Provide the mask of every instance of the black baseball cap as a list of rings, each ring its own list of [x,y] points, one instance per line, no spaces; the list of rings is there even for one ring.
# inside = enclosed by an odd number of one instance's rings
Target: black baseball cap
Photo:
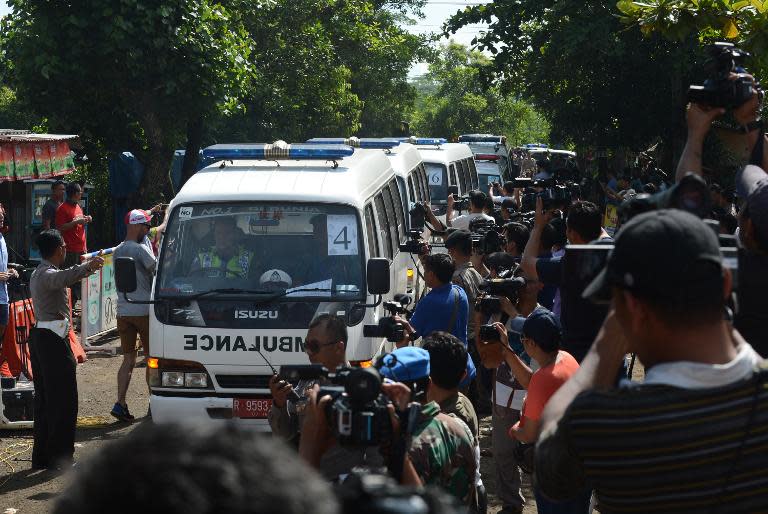
[[[736,188],[738,196],[746,201],[744,207],[747,216],[751,219],[755,230],[759,233],[762,239],[768,241],[768,175],[762,168],[752,165],[748,165],[737,175],[736,182]]]
[[[621,228],[615,240],[615,245],[607,260],[605,267],[585,290],[582,296],[597,303],[606,303],[611,301],[613,285],[628,290],[640,296],[652,298],[675,298],[683,301],[687,298],[696,298],[711,291],[715,287],[722,287],[722,257],[717,236],[701,219],[685,211],[677,209],[667,209],[642,213]]]
[[[561,326],[558,320],[550,310],[543,309],[536,309],[524,322],[522,326],[522,334],[531,339],[546,352],[552,352],[558,349],[561,341]]]
[[[471,233],[466,230],[455,230],[450,233],[446,238],[444,242],[446,248],[450,249],[451,248],[460,247],[464,248],[469,247],[471,248],[472,242]]]

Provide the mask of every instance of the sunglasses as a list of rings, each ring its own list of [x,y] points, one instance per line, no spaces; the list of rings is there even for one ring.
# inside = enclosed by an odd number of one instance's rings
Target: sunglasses
[[[305,347],[308,352],[314,354],[318,353],[323,347],[335,345],[338,342],[334,341],[326,343],[321,343],[316,340],[307,340],[305,343]]]

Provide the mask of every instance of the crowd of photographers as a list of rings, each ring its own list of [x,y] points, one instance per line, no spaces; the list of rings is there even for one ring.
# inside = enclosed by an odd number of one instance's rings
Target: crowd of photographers
[[[764,434],[768,431],[768,383],[766,313],[761,294],[768,272],[768,167],[765,131],[758,117],[763,93],[751,77],[731,68],[722,81],[694,91],[688,115],[688,141],[672,185],[664,183],[664,175],[649,161],[607,180],[592,196],[576,183],[574,170],[551,170],[542,162],[527,177],[470,193],[467,201],[449,197],[444,224],[426,207],[413,209],[412,216],[433,231],[428,240],[411,241],[403,248],[419,256],[427,292],[409,312],[402,302],[386,302],[391,315],[371,331],[393,344],[368,368],[348,368],[346,321],[331,314],[321,314],[310,325],[304,344],[311,366],[285,366],[269,381],[274,403],[268,418],[275,436],[294,446],[305,463],[339,488],[335,498],[327,494],[315,473],[302,468],[295,458],[231,432],[233,446],[188,433],[165,440],[149,431],[112,447],[113,459],[162,443],[175,448],[186,437],[198,445],[195,454],[180,446],[185,466],[194,458],[207,465],[188,475],[213,496],[227,491],[231,512],[247,512],[234,503],[255,504],[260,496],[284,506],[280,512],[486,512],[487,500],[480,463],[487,450],[493,455],[495,490],[504,514],[523,511],[522,473],[532,473],[536,506],[539,513],[587,513],[596,504],[601,512],[756,512],[768,509]],[[729,187],[704,177],[701,156],[706,134],[728,107],[750,154]],[[62,500],[59,512],[78,511],[88,487],[98,482],[110,460],[102,455]],[[255,468],[238,457],[247,447],[264,466],[275,487],[236,488],[238,480],[250,480]],[[604,204],[618,206],[619,222],[614,238],[603,227]],[[481,455],[479,417],[491,414],[491,445]],[[209,512],[197,508],[213,501],[199,492],[184,512]],[[642,383],[632,373],[635,356],[644,364]],[[293,474],[304,482],[306,489],[286,486]],[[205,473],[219,477],[214,488],[205,486]],[[190,485],[169,483],[164,487],[178,493]],[[230,459],[213,459],[209,447]],[[165,494],[162,498],[183,499],[185,494]],[[162,451],[151,456],[163,467]],[[235,480],[220,480],[222,468]],[[717,47],[734,59],[733,49]],[[262,472],[254,483],[266,483]]]

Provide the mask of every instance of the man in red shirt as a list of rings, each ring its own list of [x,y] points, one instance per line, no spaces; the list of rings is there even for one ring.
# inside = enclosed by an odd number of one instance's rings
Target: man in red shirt
[[[61,233],[66,246],[66,255],[63,268],[68,268],[80,264],[80,256],[87,251],[84,226],[92,221],[92,217],[84,215],[79,203],[82,197],[82,187],[76,181],[66,185],[66,201],[59,206],[56,211],[55,224]],[[73,302],[80,298],[80,288],[76,286],[72,288]]]

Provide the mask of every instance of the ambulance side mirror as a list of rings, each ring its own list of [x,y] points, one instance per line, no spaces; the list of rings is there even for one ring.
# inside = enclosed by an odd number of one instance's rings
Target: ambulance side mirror
[[[391,287],[390,282],[390,263],[388,259],[384,258],[372,258],[367,261],[367,283],[368,293],[374,295],[383,295],[388,293]]]

